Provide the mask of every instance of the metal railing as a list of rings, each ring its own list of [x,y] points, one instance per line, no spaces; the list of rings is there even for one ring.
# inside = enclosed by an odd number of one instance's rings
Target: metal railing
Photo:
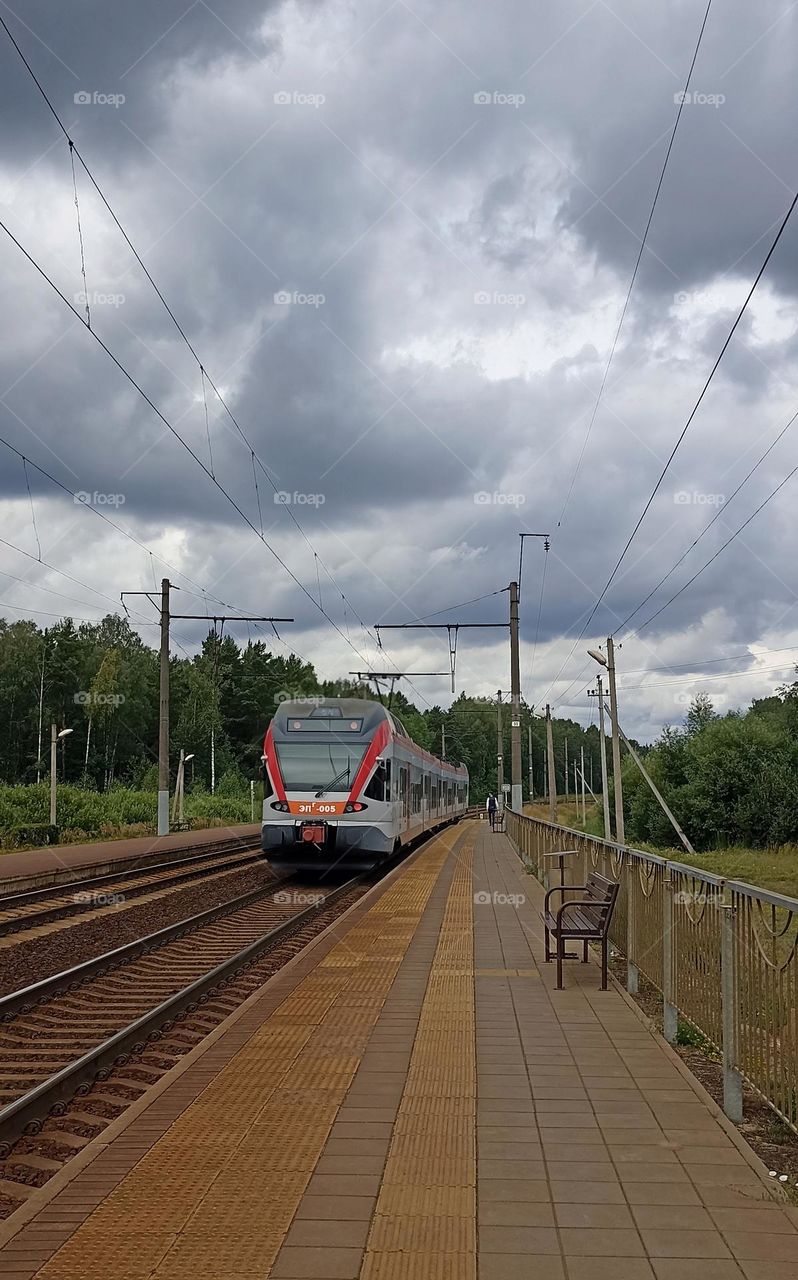
[[[558,865],[558,859],[545,856],[567,851],[566,883],[582,884],[593,869],[621,884],[610,933],[611,944],[627,959],[627,989],[636,992],[640,973],[662,993],[664,1034],[672,1044],[677,1038],[679,1017],[691,1024],[722,1056],[724,1072],[724,1110],[737,1123],[742,1119],[742,1081],[747,1082],[794,1130],[798,1131],[798,900],[706,873],[696,868],[507,810],[507,832],[528,869],[544,884]]]

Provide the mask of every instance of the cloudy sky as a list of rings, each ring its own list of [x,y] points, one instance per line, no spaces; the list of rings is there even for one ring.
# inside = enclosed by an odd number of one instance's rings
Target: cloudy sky
[[[503,0],[486,7],[442,0],[270,1],[142,0],[134,7],[81,0],[0,1],[0,13],[197,354],[180,335],[78,160],[76,166],[85,285],[68,144],[5,31],[0,30],[3,149],[0,158],[0,219],[31,257],[0,235],[0,436],[0,494],[0,613],[48,624],[57,613],[96,619],[126,590],[148,590],[166,574],[181,587],[180,612],[234,609],[296,618],[279,636],[330,677],[365,668],[440,671],[448,665],[445,631],[385,632],[383,654],[360,623],[505,619],[508,596],[494,594],[517,575],[520,531],[552,535],[543,592],[544,545],[526,541],[522,585],[522,680],[526,699],[587,721],[588,646],[616,631],[625,727],[645,740],[681,717],[692,693],[703,687],[724,710],[773,691],[798,657],[793,485],[789,482],[695,583],[641,627],[708,560],[798,463],[798,424],[786,431],[736,497],[734,491],[798,410],[798,213],[788,225],[710,387],[606,597],[579,636],[683,428],[798,186],[794,63],[798,7],[786,0],[714,0],[623,327],[595,418],[594,412],[707,1]],[[462,631],[458,646],[457,687],[484,694],[509,684],[505,634]],[[450,698],[446,679],[416,680],[419,705]],[[625,621],[714,518],[712,527],[645,605]],[[180,623],[175,636],[190,651],[205,624]],[[152,643],[154,613],[145,600],[133,613]]]

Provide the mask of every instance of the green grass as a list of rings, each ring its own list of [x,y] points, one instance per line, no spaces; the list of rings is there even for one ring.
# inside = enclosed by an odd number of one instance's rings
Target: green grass
[[[157,793],[118,786],[105,793],[66,784],[58,784],[58,816],[62,844],[79,843],[149,834],[155,831],[157,815]],[[25,786],[0,786],[0,853],[16,847],[8,834],[14,827],[47,822],[49,813],[49,783]],[[214,795],[198,790],[195,794],[187,793],[185,800],[185,816],[195,830],[212,826],[219,822],[234,824],[250,822],[250,793],[231,794],[218,792]],[[256,798],[256,816],[260,810]]]
[[[742,881],[788,897],[798,898],[798,845],[789,845],[763,850],[735,847],[691,855],[680,847],[658,847],[650,843],[638,842],[635,847],[647,852],[732,880]],[[558,823],[599,837],[603,836],[603,818],[600,806],[587,805],[586,822],[582,824],[574,801],[559,800],[558,805]],[[525,812],[531,816],[548,821],[549,813],[547,802],[525,805]]]

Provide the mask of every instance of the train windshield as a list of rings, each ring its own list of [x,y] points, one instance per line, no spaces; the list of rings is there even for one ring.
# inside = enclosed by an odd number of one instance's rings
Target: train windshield
[[[314,792],[328,790],[334,782],[335,791],[349,791],[368,744],[352,744],[332,739],[324,743],[298,742],[276,744],[279,765],[286,791]]]

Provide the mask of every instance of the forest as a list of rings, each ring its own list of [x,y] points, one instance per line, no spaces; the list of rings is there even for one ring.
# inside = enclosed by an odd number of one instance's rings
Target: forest
[[[157,784],[158,702],[158,655],[121,616],[110,615],[94,625],[65,618],[42,630],[33,621],[0,622],[0,829],[46,820],[50,724],[73,730],[59,745],[57,775],[63,790],[64,824],[89,833],[153,820]],[[682,725],[667,727],[653,748],[638,748],[651,774],[699,851],[735,844],[758,848],[798,841],[798,686],[795,682],[743,710],[718,717],[705,694],[696,696]],[[277,654],[262,639],[241,644],[211,632],[198,654],[178,653],[171,658],[170,757],[174,774],[181,749],[194,757],[187,769],[187,813],[197,820],[246,820],[250,814],[249,780],[257,778],[264,734],[277,705],[285,699],[312,695],[376,697],[372,687],[347,681],[320,681],[312,665],[290,652]],[[498,746],[496,700],[458,695],[447,711],[435,705],[422,711],[397,688],[391,704],[415,740],[434,753],[469,767],[472,802],[481,803],[496,784]],[[675,835],[631,757],[623,755],[624,806],[628,841],[672,848]],[[573,761],[584,753],[586,782],[599,796],[601,774],[599,728],[555,717],[553,727],[558,793],[573,792]],[[545,722],[525,703],[521,718],[524,796],[528,798],[530,729],[534,795],[544,794]],[[510,777],[510,717],[507,705],[502,716],[505,782]],[[571,764],[565,782],[566,751]]]

